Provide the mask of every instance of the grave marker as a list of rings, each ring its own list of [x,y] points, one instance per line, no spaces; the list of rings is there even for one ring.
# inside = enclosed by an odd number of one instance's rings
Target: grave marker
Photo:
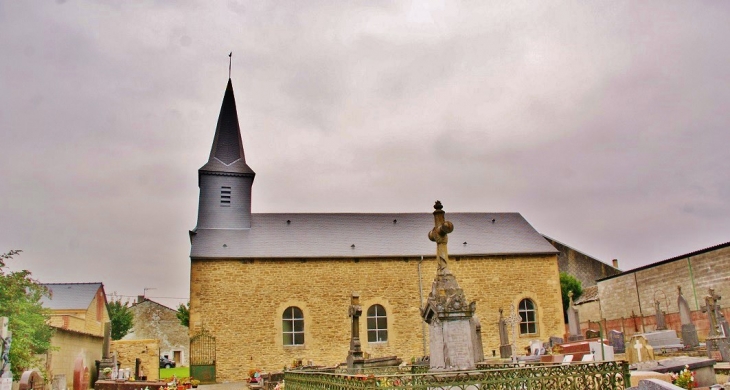
[[[359,337],[359,318],[362,313],[362,309],[359,303],[359,293],[353,292],[351,296],[351,304],[349,307],[348,315],[352,318],[351,323],[351,335],[350,348],[347,360],[348,371],[351,373],[360,373],[364,365],[364,355],[361,347],[361,343]]]
[[[640,335],[634,335],[630,340],[629,344],[626,349],[626,355],[629,364],[656,360],[654,358],[654,351],[652,346],[648,344],[646,338]]]
[[[609,333],[609,343],[613,346],[615,353],[625,353],[625,344],[624,333],[620,331],[616,330],[610,330]]]
[[[655,314],[656,326],[656,330],[666,330],[667,328],[665,320],[665,313],[661,309],[659,300],[655,300]]]
[[[568,320],[569,328],[569,332],[568,341],[577,341],[585,339],[581,334],[580,329],[580,324],[579,315],[577,310],[574,306],[573,299],[573,292],[571,290],[568,294],[569,298],[569,305],[567,311],[566,309]]]
[[[699,346],[699,341],[695,325],[692,323],[691,316],[691,311],[689,305],[682,295],[681,286],[677,286],[678,292],[678,297],[677,301],[679,309],[682,331],[682,340],[684,345],[688,347],[694,348]]]
[[[719,301],[722,297],[714,293],[714,288],[709,288],[709,294],[705,298],[705,307],[702,308],[702,312],[707,312],[710,325],[709,334],[707,338],[707,349],[708,357],[712,358],[712,344],[718,350],[723,361],[730,361],[730,345],[728,342],[728,334],[730,331],[728,324],[723,314],[720,309]]]
[[[500,342],[500,357],[504,359],[508,358],[512,356],[512,348],[509,342],[508,332],[507,328],[507,324],[503,315],[503,310],[501,307],[499,310],[499,318],[498,323]]]

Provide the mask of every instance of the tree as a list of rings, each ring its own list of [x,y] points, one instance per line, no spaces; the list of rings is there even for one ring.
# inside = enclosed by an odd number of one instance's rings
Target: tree
[[[177,317],[180,321],[183,326],[189,327],[189,310],[190,304],[191,303],[187,302],[187,305],[180,304],[178,308],[176,313]]]
[[[571,275],[565,272],[560,272],[560,281],[562,300],[563,312],[564,316],[564,320],[567,324],[568,321],[566,313],[569,305],[569,298],[568,294],[571,290],[573,293],[573,300],[577,300],[583,292],[582,288],[581,283],[578,279]]]
[[[31,277],[31,272],[27,270],[12,272],[6,268],[6,262],[22,252],[19,250],[13,250],[0,254],[0,317],[9,317],[9,330],[12,334],[12,341],[9,354],[9,358],[15,380],[18,380],[23,371],[30,368],[43,366],[40,359],[39,354],[45,354],[51,347],[51,338],[53,334],[53,328],[47,324],[51,313],[50,309],[43,307],[41,301],[43,297],[50,297],[49,290],[37,281]]]
[[[111,336],[112,340],[119,340],[129,333],[134,324],[134,316],[129,306],[129,302],[122,303],[121,300],[114,300],[108,304],[108,308],[111,322]]]

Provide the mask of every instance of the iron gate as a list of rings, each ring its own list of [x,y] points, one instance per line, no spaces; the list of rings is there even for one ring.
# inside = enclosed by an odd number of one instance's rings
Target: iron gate
[[[205,330],[190,339],[190,375],[195,379],[200,380],[202,384],[210,384],[216,382],[216,344],[215,337],[211,335]]]

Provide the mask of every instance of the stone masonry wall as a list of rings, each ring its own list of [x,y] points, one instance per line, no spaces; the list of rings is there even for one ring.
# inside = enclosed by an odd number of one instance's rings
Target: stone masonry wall
[[[598,279],[618,274],[621,271],[611,266],[552,239],[545,237],[559,252],[558,259],[558,264],[560,272],[565,272],[575,277],[580,280],[583,287],[595,286]]]
[[[46,363],[49,367],[49,377],[53,379],[53,375],[65,374],[68,389],[73,388],[73,377],[74,363],[79,356],[83,356],[86,365],[90,371],[95,371],[95,361],[101,359],[102,353],[103,339],[102,337],[56,328],[50,343],[56,348],[47,353],[50,357],[46,359]]]
[[[333,365],[345,361],[350,340],[350,320],[347,315],[351,292],[358,291],[363,310],[360,326],[363,349],[373,357],[397,355],[406,361],[424,355],[424,344],[428,346],[427,330],[420,316],[418,259],[396,259],[250,260],[193,260],[191,267],[191,337],[203,327],[216,337],[217,381],[242,380],[250,368],[279,370],[297,360],[322,365]],[[474,258],[452,258],[448,266],[456,276],[468,300],[477,302],[477,314],[481,322],[485,356],[500,348],[497,324],[500,306],[508,315],[510,304],[516,307],[522,298],[531,298],[537,306],[538,334],[519,337],[518,348],[524,348],[530,340],[563,334],[563,321],[556,255]],[[297,306],[303,311],[305,322],[305,344],[301,346],[283,346],[281,313],[289,306]],[[386,309],[388,324],[388,341],[383,343],[367,343],[366,309],[377,303]],[[436,270],[436,261],[432,258],[423,261],[421,266],[423,299],[427,298]]]
[[[131,310],[134,315],[134,323],[132,331],[123,340],[148,339],[158,339],[160,344],[159,347],[161,355],[169,355],[169,359],[174,359],[176,351],[180,353],[180,359],[176,360],[177,366],[187,366],[189,341],[188,332],[188,328],[182,325],[177,317],[177,311],[150,300],[146,300],[132,306]]]
[[[155,339],[148,339],[144,340],[123,340],[111,341],[110,348],[110,353],[117,353],[117,361],[121,364],[120,368],[130,368],[131,372],[134,373],[135,365],[135,359],[140,357],[141,363],[141,369],[149,381],[154,381],[159,379],[159,342]]]
[[[681,286],[683,294],[693,312],[692,316],[701,338],[707,333],[705,322],[706,315],[700,312],[709,288],[714,288],[716,293],[724,298],[720,303],[730,298],[730,286],[727,282],[730,278],[730,247],[725,247],[688,257],[684,257],[648,268],[625,274],[599,282],[598,287],[602,318],[619,323],[624,317],[624,326],[631,321],[632,313],[637,317],[635,326],[628,326],[628,328],[642,328],[648,331],[654,330],[654,299],[661,301],[661,308],[667,313],[667,323],[671,328],[676,316],[678,326],[677,286]],[[582,322],[589,319],[581,317]],[[595,321],[599,318],[591,318]]]

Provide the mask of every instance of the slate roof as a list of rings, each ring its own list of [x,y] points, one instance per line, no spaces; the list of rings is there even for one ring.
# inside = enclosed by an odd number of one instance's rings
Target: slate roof
[[[215,135],[208,162],[204,166],[200,168],[200,171],[244,175],[255,175],[254,171],[246,164],[243,146],[241,140],[240,129],[231,79],[229,78],[217,124]]]
[[[191,233],[191,258],[197,259],[216,258],[342,258],[435,256],[436,245],[428,239],[427,234],[435,225],[432,213],[253,213],[250,229],[197,229]],[[445,217],[455,225],[453,233],[449,234],[449,253],[453,256],[478,255],[546,254],[557,254],[557,250],[540,235],[519,213],[469,213],[447,212]]]
[[[51,298],[43,297],[41,301],[43,306],[55,310],[86,310],[89,306],[94,298],[99,288],[103,288],[103,284],[99,282],[97,283],[70,283],[42,284],[51,291]]]

